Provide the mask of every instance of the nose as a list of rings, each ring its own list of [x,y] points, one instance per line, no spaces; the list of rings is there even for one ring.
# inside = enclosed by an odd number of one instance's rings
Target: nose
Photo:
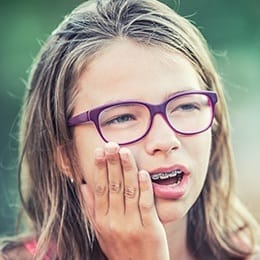
[[[164,153],[167,154],[172,151],[175,150],[179,149],[180,145],[181,145],[180,141],[178,137],[174,131],[168,124],[162,115],[158,114],[154,116],[151,128],[149,132],[146,137],[146,149],[149,154],[152,155],[160,153]]]

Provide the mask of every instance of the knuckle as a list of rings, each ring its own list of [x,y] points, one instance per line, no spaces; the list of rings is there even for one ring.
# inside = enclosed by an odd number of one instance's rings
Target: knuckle
[[[111,221],[109,225],[109,229],[110,237],[112,237],[115,239],[121,238],[119,239],[123,240],[127,239],[129,241],[138,239],[140,236],[140,234],[137,229],[133,228],[132,225],[123,225],[118,222],[114,221]]]
[[[130,229],[132,230],[127,230],[125,233],[125,234],[127,237],[128,241],[133,242],[140,240],[140,232],[139,234],[138,230]]]
[[[116,238],[117,238],[123,233],[122,231],[122,227],[117,223],[113,221],[111,223],[110,221],[109,228],[110,234]]]
[[[133,164],[129,161],[122,161],[122,165],[124,170],[126,171],[130,171],[134,169]]]
[[[122,183],[120,182],[111,181],[109,184],[109,188],[110,192],[114,193],[118,193],[121,192],[122,188]]]
[[[108,156],[107,154],[107,159],[110,164],[113,165],[114,165],[118,164],[119,160],[117,159],[119,159],[117,154],[109,154]]]
[[[124,194],[126,198],[131,198],[129,199],[135,198],[137,193],[137,189],[135,187],[129,186],[125,186]]]
[[[95,187],[95,194],[99,196],[102,196],[106,194],[107,192],[107,190],[106,186],[99,184],[98,183]]]
[[[128,225],[126,228],[125,232],[129,238],[136,239],[134,238],[139,238],[140,236],[140,226],[134,225],[130,224],[132,225]]]
[[[102,159],[97,159],[95,160],[95,164],[99,170],[100,169],[101,169],[105,167],[105,161]]]
[[[152,210],[154,206],[153,202],[140,202],[139,205],[140,210],[143,212],[148,212]]]

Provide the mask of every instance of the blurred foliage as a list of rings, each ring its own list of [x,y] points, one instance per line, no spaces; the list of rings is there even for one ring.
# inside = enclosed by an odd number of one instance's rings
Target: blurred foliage
[[[233,128],[232,136],[235,148],[235,155],[237,159],[239,172],[249,174],[249,170],[254,179],[247,177],[243,179],[249,186],[251,191],[257,177],[259,182],[259,172],[257,176],[259,165],[259,156],[260,122],[258,114],[259,109],[260,67],[260,0],[220,0],[216,1],[200,0],[184,0],[182,1],[163,1],[197,25],[208,41],[210,47],[216,56],[217,66],[226,84],[232,118]],[[0,235],[14,233],[16,215],[19,207],[17,185],[17,146],[19,113],[22,102],[30,66],[42,43],[68,12],[83,1],[75,0],[71,1],[55,0],[28,0],[24,1],[14,0],[0,0],[0,27],[1,31],[0,66],[1,91],[0,96],[0,120],[1,124],[0,133],[0,199],[1,203],[0,210]],[[259,207],[256,213],[260,216]],[[250,184],[248,178],[252,180]]]

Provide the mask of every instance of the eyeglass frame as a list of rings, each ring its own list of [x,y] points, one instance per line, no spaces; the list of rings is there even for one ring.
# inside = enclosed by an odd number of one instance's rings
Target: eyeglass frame
[[[119,143],[119,145],[124,145],[134,143],[140,140],[146,136],[149,132],[152,126],[153,121],[155,114],[160,114],[171,129],[175,132],[182,135],[188,135],[186,136],[198,134],[204,132],[209,129],[212,125],[215,115],[215,106],[218,100],[217,94],[215,91],[203,90],[192,90],[190,91],[184,91],[173,95],[163,102],[159,104],[152,104],[144,102],[137,100],[128,100],[120,102],[114,102],[96,107],[92,109],[83,112],[77,115],[70,117],[67,123],[69,127],[73,127],[84,124],[88,122],[93,122],[99,134],[104,141],[106,142],[110,141],[104,137],[100,128],[99,121],[99,116],[103,110],[107,109],[107,108],[119,105],[129,104],[133,103],[145,106],[149,111],[150,118],[150,122],[146,130],[142,136],[132,141],[127,142]],[[169,121],[167,117],[166,108],[169,102],[181,96],[189,95],[191,94],[200,94],[204,95],[208,97],[210,101],[211,111],[211,119],[208,125],[205,129],[195,132],[187,133],[177,130]]]

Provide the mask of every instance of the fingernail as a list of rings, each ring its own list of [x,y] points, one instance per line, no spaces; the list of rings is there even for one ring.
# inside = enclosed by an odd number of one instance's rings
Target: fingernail
[[[146,171],[142,170],[140,171],[139,172],[139,180],[142,182],[146,182],[147,181],[149,177],[148,178],[148,173]]]
[[[139,176],[140,190],[143,191],[147,191],[151,189],[151,185],[149,181],[150,178],[149,173],[144,170],[140,170],[138,176]]]
[[[105,144],[105,149],[106,153],[112,153],[110,154],[115,153],[116,153],[118,152],[120,147],[119,146],[117,143],[113,142],[110,142]]]
[[[129,159],[130,153],[129,149],[123,147],[123,148],[120,149],[119,152],[121,160],[126,161],[130,160]]]
[[[98,159],[103,159],[104,157],[104,150],[102,148],[99,148],[95,149],[95,153],[94,151],[95,155],[95,158]]]

